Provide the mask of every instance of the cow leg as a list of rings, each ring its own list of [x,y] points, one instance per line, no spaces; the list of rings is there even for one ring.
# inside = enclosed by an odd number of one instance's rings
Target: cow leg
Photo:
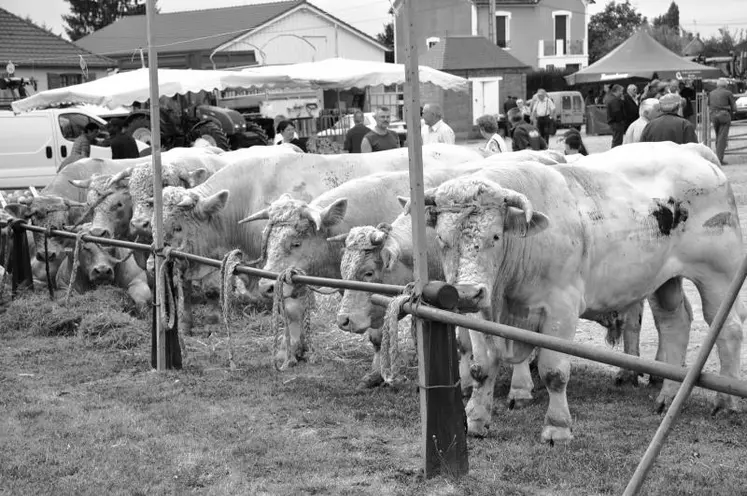
[[[303,330],[303,320],[306,307],[305,302],[305,298],[286,298],[284,303],[289,329],[286,335],[290,336],[290,343],[284,337],[282,348],[277,358],[278,360],[283,362],[281,366],[281,370],[297,365],[298,361],[303,358],[304,353]]]
[[[380,368],[380,357],[382,334],[381,328],[369,328],[368,332],[370,341],[372,345],[374,353],[371,365],[371,370],[365,375],[361,379],[358,384],[356,389],[361,390],[368,389],[379,386],[384,382]]]
[[[738,297],[727,317],[716,341],[720,364],[720,375],[738,379],[741,368],[741,351],[743,336],[742,326],[747,318],[747,311]],[[704,317],[709,326],[712,324],[719,307],[725,297],[733,272],[715,273],[696,282],[697,287],[701,297]],[[736,397],[719,392],[716,396],[713,413],[734,410],[736,406]]]
[[[567,385],[570,378],[570,360],[568,355],[544,348],[539,351],[539,374],[548,392],[549,398],[548,408],[545,416],[541,439],[549,444],[568,442],[573,438],[571,431],[571,419],[566,392]],[[580,295],[570,287],[554,296],[550,304],[545,320],[542,325],[542,333],[571,341],[575,332],[578,320],[578,310],[580,306]]]
[[[640,357],[640,352],[639,346],[640,338],[640,334],[644,304],[643,299],[627,310],[623,316],[622,330],[623,344],[624,352],[629,355]],[[631,384],[637,387],[639,372],[621,368],[617,373],[615,377],[615,385]]]
[[[456,327],[456,334],[457,349],[459,354],[459,368],[461,389],[463,398],[469,398],[472,393],[474,382],[471,374],[472,346],[469,329],[461,327]]]
[[[648,299],[659,334],[661,358],[667,363],[678,366],[684,366],[692,318],[692,313],[686,305],[682,285],[682,278],[676,277],[667,281]],[[656,411],[661,412],[670,404],[679,389],[680,383],[673,380],[665,379],[656,401]],[[660,355],[657,351],[657,360]]]
[[[495,383],[498,371],[497,349],[492,336],[488,336],[476,331],[470,330],[470,336],[473,349],[473,363],[470,369],[470,374],[473,380],[472,386],[472,393],[466,407],[468,434],[477,437],[483,437],[487,435],[491,420]]]
[[[531,404],[534,399],[532,392],[534,388],[534,384],[531,375],[530,364],[534,357],[534,352],[522,362],[512,366],[512,378],[511,385],[508,397],[508,405],[509,409],[522,408]]]

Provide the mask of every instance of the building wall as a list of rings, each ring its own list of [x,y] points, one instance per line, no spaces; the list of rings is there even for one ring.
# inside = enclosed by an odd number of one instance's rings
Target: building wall
[[[269,65],[318,61],[335,57],[384,62],[385,51],[342,26],[337,26],[328,19],[308,9],[302,9],[280,19],[257,32],[250,34],[228,46],[224,47],[222,52],[255,50],[259,64]]]
[[[29,68],[16,66],[14,77],[33,78],[37,81],[37,87],[36,92],[44,91],[49,89],[49,82],[57,80],[56,75],[66,74],[75,75],[81,75],[81,70],[79,65],[68,67],[41,67]],[[89,80],[98,79],[107,75],[106,69],[89,69]]]
[[[427,50],[426,39],[430,37],[441,37],[455,35],[471,35],[471,7],[469,2],[458,0],[412,0],[415,14],[417,18],[415,26],[417,30],[410,35],[417,44],[418,53],[423,53]],[[395,20],[395,61],[400,64],[405,62],[405,23],[404,8],[400,7]]]

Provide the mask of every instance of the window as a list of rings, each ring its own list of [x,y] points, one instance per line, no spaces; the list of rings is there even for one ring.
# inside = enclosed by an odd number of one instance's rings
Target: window
[[[69,73],[71,74],[60,74],[60,83],[61,87],[64,87],[83,83],[83,78],[82,74]]]
[[[565,110],[571,110],[572,106],[571,101],[571,97],[569,96],[564,96],[566,95],[562,96],[562,109]]]
[[[440,38],[438,37],[428,37],[426,40],[427,49],[431,48],[435,45],[440,42]]]
[[[502,48],[510,48],[510,28],[511,12],[497,11],[495,17],[495,43]]]
[[[87,116],[83,114],[73,113],[61,114],[58,119],[61,131],[64,138],[73,141],[82,134],[85,127],[88,123],[93,122],[98,125],[98,123]]]
[[[566,55],[568,52],[568,43],[570,39],[570,20],[572,15],[570,11],[556,11],[552,12],[554,28],[554,37],[553,37],[555,48],[555,55]]]

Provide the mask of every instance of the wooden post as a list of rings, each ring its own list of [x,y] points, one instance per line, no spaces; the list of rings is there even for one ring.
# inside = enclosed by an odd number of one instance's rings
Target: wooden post
[[[161,153],[159,90],[157,50],[154,45],[153,26],[156,13],[155,9],[154,0],[147,0],[146,9],[148,53],[148,62],[150,81],[150,108],[151,130],[151,147],[153,174],[154,200],[154,241],[156,250],[163,250],[163,234],[162,225],[163,221],[162,196]],[[156,333],[157,370],[162,371],[166,369],[165,332],[158,311],[166,303],[159,297],[153,310],[156,315]],[[155,279],[154,290],[159,285],[158,276],[161,272],[161,267],[164,262],[161,256],[155,256]]]
[[[429,478],[441,473],[456,477],[467,474],[468,468],[464,411],[458,382],[458,363],[456,359],[455,332],[452,326],[415,319],[419,362],[418,377],[420,386],[421,438],[421,449],[424,465],[424,477]],[[413,7],[413,0],[406,0],[402,3],[404,8],[406,61],[405,68],[405,101],[407,112],[409,167],[415,286],[417,292],[421,294],[428,279],[422,151],[422,138],[420,132],[420,86],[417,41],[412,35],[417,32],[415,28],[416,18]]]

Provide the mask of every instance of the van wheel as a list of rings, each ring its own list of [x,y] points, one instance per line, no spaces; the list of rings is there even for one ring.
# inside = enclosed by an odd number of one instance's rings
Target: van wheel
[[[126,133],[130,135],[135,139],[151,145],[152,143],[152,134],[150,126],[150,119],[143,117],[139,117],[132,120],[127,127]]]

